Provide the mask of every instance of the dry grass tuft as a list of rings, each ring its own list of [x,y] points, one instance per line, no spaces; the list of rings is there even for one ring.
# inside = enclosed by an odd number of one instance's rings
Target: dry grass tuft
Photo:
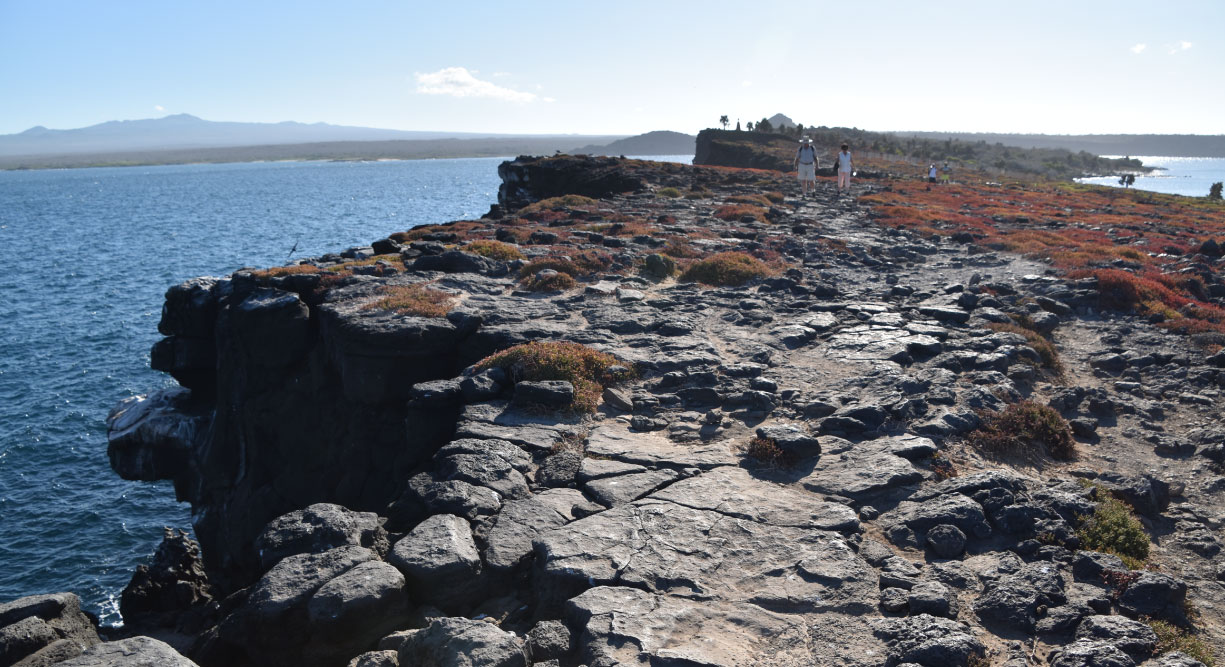
[[[998,455],[1015,456],[1032,459],[1044,454],[1058,460],[1074,460],[1076,456],[1075,446],[1068,423],[1052,408],[1029,401],[1022,401],[1008,406],[1004,411],[987,417],[984,424],[966,436],[967,442],[978,449]]]
[[[427,287],[428,283],[417,283],[404,286],[387,286],[380,289],[382,296],[379,300],[365,306],[366,309],[382,309],[421,317],[438,318],[445,317],[451,310],[458,299],[453,295]]]
[[[495,367],[502,367],[514,381],[541,381],[550,380],[570,382],[574,386],[575,396],[570,409],[575,412],[586,413],[594,412],[604,388],[629,377],[613,375],[612,368],[621,364],[615,357],[576,343],[564,342],[529,342],[494,354],[476,364],[476,369],[480,371]]]
[[[769,276],[773,273],[766,264],[746,253],[733,251],[715,254],[708,258],[692,263],[680,276],[680,282],[696,282],[713,286],[740,286],[752,280]]]

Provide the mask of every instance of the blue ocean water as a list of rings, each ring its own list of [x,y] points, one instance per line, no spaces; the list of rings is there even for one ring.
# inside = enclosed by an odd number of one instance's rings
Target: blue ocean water
[[[169,286],[199,275],[224,275],[244,266],[271,266],[371,242],[419,224],[480,217],[496,199],[498,158],[389,162],[319,162],[204,165],[0,172],[0,397],[0,603],[30,594],[72,590],[107,624],[119,623],[117,599],[136,565],[146,561],[161,539],[163,525],[190,529],[188,506],[175,503],[171,485],[122,481],[110,470],[106,455],[105,416],[123,398],[174,383],[148,366],[164,293]]]
[[[1141,160],[1145,166],[1159,167],[1159,170],[1146,175],[1137,175],[1134,187],[1136,189],[1171,194],[1202,197],[1207,195],[1212,184],[1216,182],[1225,182],[1225,158],[1170,157],[1162,156],[1130,156]],[[1080,182],[1117,187],[1121,187],[1117,177],[1096,177],[1092,178],[1076,179]]]

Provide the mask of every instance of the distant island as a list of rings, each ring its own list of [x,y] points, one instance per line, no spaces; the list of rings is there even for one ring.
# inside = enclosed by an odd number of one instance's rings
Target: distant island
[[[392,160],[547,155],[558,153],[619,156],[694,155],[696,136],[674,131],[654,131],[639,135],[525,135],[393,130],[299,122],[256,123],[208,121],[185,113],[155,119],[112,121],[78,129],[58,130],[38,126],[17,134],[0,135],[0,170],[272,161],[339,160]],[[1114,172],[1120,166],[1099,164],[1098,155],[1151,155],[1225,158],[1225,136],[1173,135],[1047,135],[926,132],[870,132],[854,128],[806,128],[780,113],[756,123],[748,122],[744,129],[791,135],[822,133],[877,152],[926,160],[946,160],[981,163],[1014,170],[1043,172],[1064,178],[1071,174]]]

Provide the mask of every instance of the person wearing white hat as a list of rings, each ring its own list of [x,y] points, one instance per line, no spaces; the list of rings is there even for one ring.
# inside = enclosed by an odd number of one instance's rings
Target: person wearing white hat
[[[803,196],[807,196],[810,183],[815,195],[816,186],[816,163],[817,159],[811,138],[805,136],[800,139],[800,145],[792,165],[798,168],[797,176],[800,182]]]

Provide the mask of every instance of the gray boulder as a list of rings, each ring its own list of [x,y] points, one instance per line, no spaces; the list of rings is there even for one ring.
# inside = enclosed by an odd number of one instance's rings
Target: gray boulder
[[[49,664],[54,657],[60,660],[78,655],[85,649],[100,642],[92,621],[81,611],[79,598],[70,592],[42,595],[28,596],[0,605],[0,664],[10,665],[23,660],[30,660],[30,664]]]
[[[982,656],[987,648],[975,637],[969,626],[949,619],[939,618],[926,614],[899,619],[886,619],[877,623],[875,633],[887,641],[889,648],[889,664],[908,663],[930,667],[966,666],[972,656]]]
[[[1099,640],[1108,642],[1126,653],[1134,659],[1141,660],[1151,656],[1157,644],[1157,635],[1149,625],[1126,617],[1115,615],[1095,616],[1087,616],[1077,627],[1075,636],[1076,640]]]
[[[974,609],[982,622],[989,627],[1030,632],[1034,630],[1037,620],[1039,607],[1054,607],[1062,604],[1067,600],[1063,590],[1063,581],[1056,566],[1041,562],[1021,566],[1015,573],[1002,575],[997,579],[986,584],[984,591],[974,603]]]
[[[1130,584],[1120,596],[1117,602],[1119,608],[1129,615],[1150,617],[1171,620],[1181,620],[1184,616],[1184,604],[1187,592],[1187,584],[1164,573],[1141,571],[1137,580]]]
[[[427,517],[436,514],[450,514],[460,516],[472,521],[498,513],[502,505],[502,496],[494,490],[459,480],[439,480],[431,473],[420,473],[410,479],[402,496],[389,505],[386,511],[388,528],[398,531],[407,531]]]
[[[458,667],[526,667],[529,663],[526,646],[522,640],[513,634],[502,630],[494,624],[462,618],[447,617],[431,621],[429,625],[408,635],[398,652],[400,665],[410,665]]]
[[[122,640],[103,643],[92,646],[76,657],[55,664],[61,667],[197,667],[196,663],[183,656],[163,642],[146,636],[138,636]]]
[[[1107,641],[1080,639],[1064,647],[1053,654],[1050,661],[1051,667],[1135,667],[1135,661],[1123,651]]]
[[[271,521],[255,540],[255,547],[259,555],[262,568],[266,570],[287,556],[308,553],[319,553],[343,546],[359,546],[367,548],[380,555],[385,555],[389,547],[388,538],[376,514],[372,512],[355,512],[339,505],[327,503],[319,503],[281,516]]]
[[[449,610],[461,608],[475,601],[481,595],[481,560],[474,541],[470,525],[465,519],[452,515],[435,515],[425,520],[392,546],[389,562],[404,574],[415,599]]]

